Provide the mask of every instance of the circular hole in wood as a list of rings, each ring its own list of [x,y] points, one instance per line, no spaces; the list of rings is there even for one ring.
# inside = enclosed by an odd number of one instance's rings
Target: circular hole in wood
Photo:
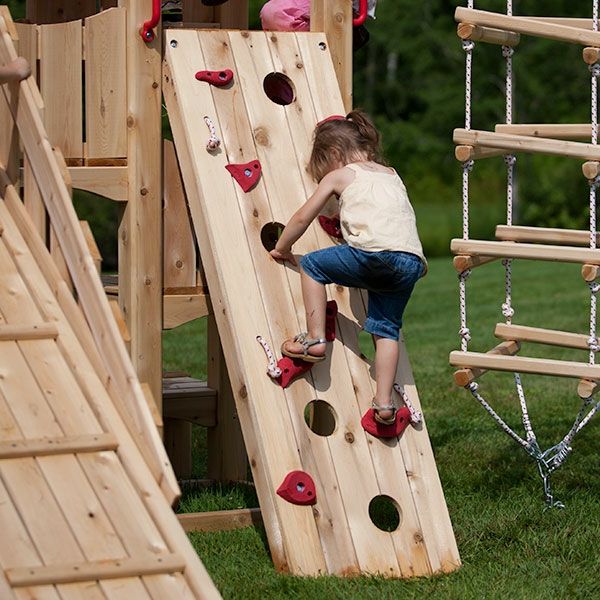
[[[279,72],[274,72],[267,75],[263,81],[263,89],[268,98],[273,102],[280,105],[289,105],[295,100],[295,89],[292,80],[284,74]]]
[[[268,223],[262,227],[260,237],[264,248],[269,252],[274,249],[284,228],[283,224],[276,222],[271,222],[273,223]]]
[[[304,413],[305,422],[312,432],[320,436],[329,436],[335,431],[337,418],[335,411],[330,404],[322,400],[313,400],[306,405]]]
[[[388,532],[394,531],[399,527],[401,519],[401,509],[397,502],[389,496],[385,495],[380,495],[373,498],[369,504],[369,515],[374,525],[381,530]]]
[[[364,357],[371,361],[375,361],[375,348],[373,338],[371,334],[363,330],[359,331],[358,339],[359,349]]]

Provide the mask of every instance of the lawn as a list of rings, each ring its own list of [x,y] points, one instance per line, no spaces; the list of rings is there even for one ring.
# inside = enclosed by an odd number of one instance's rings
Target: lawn
[[[595,420],[575,438],[573,453],[553,478],[555,495],[566,503],[566,509],[544,511],[541,481],[533,461],[497,427],[490,417],[467,392],[454,386],[447,360],[449,351],[459,347],[457,279],[449,258],[432,259],[428,276],[420,282],[406,312],[404,333],[463,563],[461,570],[448,575],[408,581],[386,580],[374,577],[305,579],[275,573],[262,529],[248,528],[235,531],[190,535],[193,543],[223,596],[230,599],[303,598],[448,598],[452,599],[489,598],[582,598],[600,592],[596,571],[600,538],[600,481],[597,424]],[[576,266],[522,261],[514,266],[514,323],[571,331],[588,332],[589,294]],[[548,447],[563,438],[580,406],[575,381],[523,376],[531,417],[541,446]],[[476,270],[469,281],[469,323],[474,337],[469,349],[486,351],[496,343],[492,334],[495,322],[502,320],[499,307],[503,299],[503,268],[498,262]],[[204,324],[200,321],[165,334],[165,360],[167,368],[184,368],[201,378],[204,374]],[[257,505],[251,489],[225,487],[183,496],[180,511],[227,509]],[[517,431],[521,432],[519,410],[511,374],[487,374],[481,381],[481,392]],[[525,345],[521,354],[587,361],[587,352]],[[195,471],[198,477],[204,475],[202,431],[196,433]]]

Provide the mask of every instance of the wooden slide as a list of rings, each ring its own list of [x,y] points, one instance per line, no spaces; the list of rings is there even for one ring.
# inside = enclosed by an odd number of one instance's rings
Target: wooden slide
[[[386,441],[367,435],[359,423],[373,398],[374,384],[371,366],[358,349],[358,335],[366,312],[360,291],[331,286],[328,293],[338,304],[337,340],[328,349],[328,358],[284,390],[266,375],[267,359],[256,337],[262,335],[277,352],[282,341],[305,327],[298,270],[272,261],[260,238],[264,225],[286,222],[315,187],[305,170],[315,122],[329,115],[343,113],[343,106],[324,34],[167,30],[163,89],[204,266],[273,558],[278,569],[300,575],[372,573],[392,577],[421,576],[458,569],[460,561],[425,424],[408,428],[401,437]],[[315,505],[294,505],[275,493],[289,473],[299,470],[309,474],[317,485]],[[399,525],[392,533],[378,528],[370,518],[369,505],[383,495],[398,509]],[[246,194],[224,167],[259,160],[263,170],[257,185]],[[275,80],[289,79],[295,98],[287,106],[273,102],[263,90],[264,77],[276,72]],[[335,242],[315,224],[294,248],[302,254]],[[417,409],[419,400],[403,344],[397,380]],[[194,75],[201,70],[220,71],[231,68],[234,80],[222,88],[197,80]],[[222,141],[218,150],[206,150],[210,132],[204,118],[209,117]],[[330,421],[330,429],[310,428],[304,416],[311,414],[316,422]]]

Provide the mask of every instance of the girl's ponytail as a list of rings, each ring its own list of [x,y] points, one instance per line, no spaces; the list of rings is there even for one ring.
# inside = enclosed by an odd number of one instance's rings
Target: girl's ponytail
[[[354,124],[361,139],[362,137],[363,147],[369,154],[369,159],[378,162],[382,162],[380,134],[367,114],[359,109],[355,109],[346,116],[346,120]]]

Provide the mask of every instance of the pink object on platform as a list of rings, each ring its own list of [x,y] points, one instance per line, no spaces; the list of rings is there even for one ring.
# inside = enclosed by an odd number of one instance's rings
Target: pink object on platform
[[[277,362],[277,366],[281,369],[281,375],[275,379],[280,386],[285,389],[293,380],[310,370],[315,363],[311,363],[295,358],[284,356]]]
[[[319,215],[318,219],[321,226],[326,233],[332,237],[339,239],[343,239],[340,223],[340,219],[336,217],[328,217],[324,215]]]
[[[224,166],[238,183],[245,193],[250,191],[257,183],[261,173],[261,166],[259,160],[254,160],[244,164],[231,164]]]
[[[290,503],[298,505],[313,505],[317,502],[315,485],[313,480],[309,474],[300,470],[296,470],[287,474],[282,483],[277,490],[278,495]]]
[[[270,0],[264,4],[260,12],[261,23],[263,30],[280,31],[310,31],[310,0]]]
[[[225,70],[209,71],[205,70],[199,71],[195,74],[195,78],[200,81],[206,82],[217,87],[221,87],[227,85],[233,78],[233,72],[229,69],[223,69]]]
[[[382,424],[375,420],[374,415],[374,409],[369,409],[361,419],[361,424],[363,429],[375,437],[386,438],[399,437],[411,422],[411,414],[408,408],[404,406],[397,410],[395,422],[390,425]]]

